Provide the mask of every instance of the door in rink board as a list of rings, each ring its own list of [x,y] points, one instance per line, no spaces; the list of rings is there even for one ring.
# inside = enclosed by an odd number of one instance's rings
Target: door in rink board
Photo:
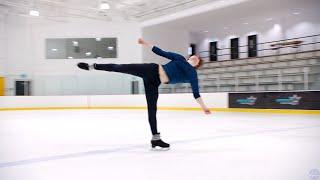
[[[4,77],[0,77],[0,96],[4,96],[5,94],[5,81]]]

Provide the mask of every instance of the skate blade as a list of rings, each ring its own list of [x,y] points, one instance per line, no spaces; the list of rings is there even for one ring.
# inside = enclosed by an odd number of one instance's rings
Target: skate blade
[[[170,147],[166,148],[156,147],[152,147],[151,150],[154,151],[166,151],[170,150]]]

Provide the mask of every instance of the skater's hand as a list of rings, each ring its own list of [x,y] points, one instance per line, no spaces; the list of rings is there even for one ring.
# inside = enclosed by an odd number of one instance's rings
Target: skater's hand
[[[208,109],[207,107],[204,103],[201,97],[199,97],[196,99],[197,101],[198,102],[205,113],[206,114],[211,114],[210,109],[209,111],[209,107]]]
[[[139,38],[138,41],[138,43],[142,45],[146,44],[146,42],[141,38]]]
[[[139,38],[138,40],[139,41],[137,42],[145,47],[150,49],[151,50],[153,46],[153,45],[150,44],[145,41],[141,38]]]
[[[211,114],[211,111],[207,108],[202,109],[204,110],[205,114]]]

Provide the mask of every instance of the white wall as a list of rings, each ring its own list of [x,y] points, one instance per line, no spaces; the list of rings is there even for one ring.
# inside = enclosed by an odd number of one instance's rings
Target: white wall
[[[183,56],[187,56],[189,44],[189,35],[187,31],[182,31],[179,29],[170,29],[161,27],[161,25],[156,25],[158,26],[144,27],[142,30],[143,38],[147,41],[154,45],[156,45],[162,49],[166,51],[171,51],[179,53],[183,55]],[[164,64],[168,62],[168,60],[162,57],[156,55],[149,49],[143,49],[143,61],[146,62],[152,62],[157,63]]]
[[[5,21],[5,17],[4,15],[0,15],[0,76],[3,76],[4,74],[5,61],[7,54],[6,47],[7,49],[7,39],[6,30]]]
[[[190,43],[197,43],[198,50],[204,50],[208,51],[208,45],[209,41],[219,40],[219,48],[229,47],[229,42],[231,37],[240,37],[240,45],[245,45],[247,40],[247,35],[254,34],[258,34],[258,42],[262,42],[311,34],[315,34],[320,33],[320,21],[318,13],[310,14],[304,14],[308,9],[305,10],[301,15],[294,17],[282,17],[274,12],[268,11],[261,15],[257,12],[251,11],[245,11],[252,6],[245,7],[239,18],[246,18],[243,16],[248,16],[253,23],[248,26],[241,25],[239,19],[234,18],[234,14],[231,13],[234,5],[217,11],[217,15],[209,18],[204,17],[195,21],[199,23],[211,24],[210,32],[206,34],[202,33],[192,33],[191,28],[202,28],[199,24],[194,26],[186,18],[180,23],[173,22],[169,23],[142,27],[141,24],[124,22],[105,22],[93,20],[79,19],[65,19],[66,22],[58,22],[10,15],[8,16],[0,17],[0,73],[6,74],[6,87],[12,90],[7,91],[7,95],[14,95],[14,80],[21,79],[32,79],[33,95],[45,95],[116,94],[126,94],[130,93],[130,85],[128,82],[133,79],[142,80],[125,74],[93,71],[89,73],[76,68],[76,64],[81,61],[89,62],[110,63],[132,63],[151,62],[164,64],[169,61],[152,53],[150,50],[142,49],[137,43],[137,39],[142,36],[148,41],[168,51],[174,51],[186,56],[188,47]],[[118,58],[98,60],[91,59],[85,60],[45,60],[45,38],[61,38],[65,37],[118,37]],[[266,14],[277,17],[277,20],[268,22],[262,21]],[[232,27],[227,30],[221,28],[225,25]],[[143,91],[142,82],[139,87]],[[245,2],[244,4],[238,6],[247,6]],[[259,1],[247,1],[250,3]],[[174,24],[180,24],[180,26],[174,26]],[[240,57],[246,57],[245,53]],[[229,13],[229,18],[226,17]]]
[[[240,24],[235,28],[223,30],[222,31],[220,27],[218,31],[211,31],[208,33],[190,33],[190,38],[197,43],[198,47],[197,51],[209,51],[209,42],[218,41],[218,48],[230,48],[230,39],[235,38],[239,38],[239,46],[247,45],[247,36],[257,34],[258,36],[258,43],[268,42],[273,41],[290,38],[293,38],[311,35],[320,34],[320,19],[314,16],[306,18],[300,17],[296,19],[291,17],[290,19],[285,17],[280,20],[276,21],[254,23],[247,25]],[[299,50],[311,50],[315,48],[320,48],[320,44],[316,45],[312,45],[302,46]],[[277,53],[273,49],[268,51],[258,52],[259,56],[266,55],[271,55]],[[320,41],[320,37],[316,38],[312,38],[302,39],[305,43]],[[290,48],[281,49],[280,53],[287,53],[296,51],[296,49]],[[271,48],[270,44],[258,46],[258,49],[262,49]],[[230,59],[230,55],[220,56],[218,60],[225,60]],[[230,54],[230,49],[222,51],[218,51],[219,55],[224,54]],[[247,52],[247,47],[241,47],[238,51]],[[247,53],[240,54],[240,58],[247,58]],[[209,52],[205,52],[200,55],[207,57]],[[240,23],[236,21],[234,22],[229,22],[230,25]],[[307,21],[298,21],[301,19],[310,19]],[[263,17],[254,17],[257,19],[263,19]]]
[[[209,42],[217,40],[219,48],[230,48],[230,38],[240,37],[240,45],[247,45],[247,35],[258,34],[258,43],[296,37],[316,34],[320,34],[320,24],[319,13],[320,1],[316,0],[306,0],[302,1],[298,0],[267,0],[247,0],[236,3],[227,7],[220,7],[204,12],[210,5],[207,5],[200,10],[196,7],[176,13],[188,15],[192,13],[192,16],[178,16],[169,15],[150,20],[143,23],[144,31],[148,30],[148,37],[156,39],[160,37],[162,41],[167,41],[161,43],[169,46],[172,44],[178,48],[187,46],[191,43],[197,42],[197,51],[208,51]],[[185,33],[189,33],[188,42],[177,43],[176,41]],[[165,39],[165,33],[175,32],[176,36],[171,36]],[[304,46],[299,50],[307,50],[313,48],[311,44],[308,46]],[[265,55],[274,54],[275,50],[271,50],[259,55]],[[280,50],[284,53],[297,49],[290,48]],[[315,40],[311,39],[304,39],[305,43],[312,42]],[[220,51],[220,54],[227,54],[231,52],[227,49],[224,53]],[[190,12],[197,9],[203,12],[195,13]],[[258,48],[270,48],[270,44],[266,46]],[[242,51],[247,51],[246,47],[239,49]],[[239,57],[247,57],[246,52]],[[155,29],[152,36],[150,29]],[[224,59],[229,59],[229,56],[221,58]],[[230,2],[219,2],[223,3],[227,4]],[[245,25],[245,22],[250,23]],[[214,4],[218,2],[212,2]],[[295,14],[297,12],[300,14]]]
[[[106,22],[93,20],[79,19],[66,19],[65,22],[59,22],[9,15],[4,21],[7,31],[7,39],[10,39],[7,44],[7,56],[5,60],[5,69],[3,70],[7,77],[6,82],[7,88],[14,88],[14,79],[32,79],[33,95],[40,95],[93,94],[126,94],[130,93],[130,82],[133,76],[118,73],[102,72],[95,71],[90,73],[80,70],[76,66],[77,63],[82,61],[91,63],[95,62],[100,63],[142,63],[141,48],[137,43],[137,39],[141,36],[141,30],[138,23],[120,22]],[[116,37],[118,42],[118,58],[110,59],[93,59],[81,60],[73,59],[63,60],[45,59],[45,38],[93,38],[97,37]],[[8,91],[6,95],[13,95],[14,91]],[[25,73],[25,76],[20,76]]]

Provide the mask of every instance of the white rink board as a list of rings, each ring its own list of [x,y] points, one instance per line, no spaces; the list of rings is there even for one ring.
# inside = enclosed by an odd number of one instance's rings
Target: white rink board
[[[0,108],[28,108],[47,107],[83,107],[87,106],[88,97],[86,96],[3,96],[1,97],[0,98]]]
[[[146,106],[146,98],[144,94],[137,95],[117,95],[95,96],[90,96],[90,107],[99,106],[97,107],[104,106]],[[186,93],[182,94],[160,94],[158,100],[158,106],[161,107],[200,107],[199,105],[191,93]],[[224,108],[228,108],[228,93],[201,93],[201,96],[205,104],[209,107]]]
[[[147,107],[145,94],[139,94],[137,95],[107,95],[85,96],[6,96],[0,97],[0,108],[39,108],[43,107],[47,108],[54,107],[106,107],[112,106],[119,107]],[[158,101],[158,107],[201,107],[194,98],[192,93],[184,93],[182,94],[160,94]],[[228,108],[228,93],[201,93],[201,96],[206,105],[210,108]]]

